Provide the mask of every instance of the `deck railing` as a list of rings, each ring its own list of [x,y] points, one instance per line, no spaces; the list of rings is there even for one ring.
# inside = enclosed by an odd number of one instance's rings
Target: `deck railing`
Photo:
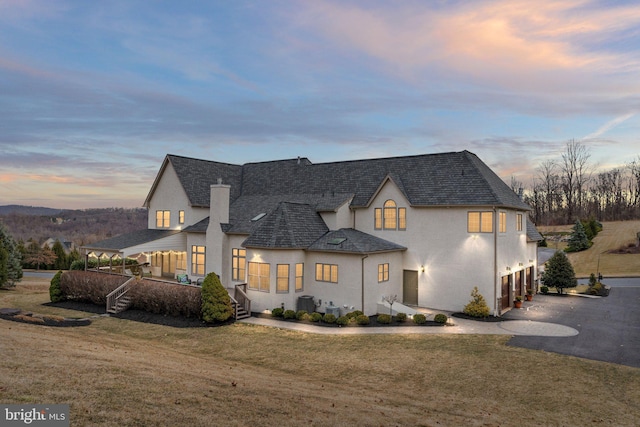
[[[117,311],[118,302],[123,299],[133,283],[136,281],[135,277],[131,277],[131,278],[107,295],[106,309],[107,313],[116,313]]]
[[[235,285],[235,289],[233,297],[237,304],[245,309],[243,310],[250,315],[251,311],[251,301],[246,293],[246,283],[244,284]],[[237,317],[238,309],[236,311],[236,319]]]

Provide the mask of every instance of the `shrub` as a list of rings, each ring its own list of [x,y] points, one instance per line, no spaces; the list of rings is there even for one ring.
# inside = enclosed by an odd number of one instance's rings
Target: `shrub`
[[[335,323],[336,323],[341,326],[345,326],[349,324],[350,323],[350,319],[345,315],[346,316],[341,316],[336,319]]]
[[[309,320],[312,322],[318,322],[322,319],[322,315],[320,313],[316,312],[309,314]]]
[[[323,316],[323,320],[325,323],[332,324],[336,322],[336,316],[332,314],[328,313]]]
[[[355,310],[355,311],[348,313],[345,315],[350,319],[354,319],[358,317],[359,316],[364,314],[363,312],[359,310]]]
[[[358,325],[363,325],[361,326],[367,325],[371,322],[370,321],[369,317],[363,314],[362,314],[360,315],[359,315],[355,318]]]
[[[219,323],[227,321],[233,314],[233,309],[230,297],[227,291],[221,283],[218,275],[214,272],[207,274],[203,282],[201,290],[202,300],[202,306],[201,311],[203,321],[210,323]]]
[[[96,272],[74,271],[70,271],[62,274],[60,278],[60,289],[64,298],[71,300],[90,303],[98,305],[106,305],[106,296],[125,282],[129,278],[118,275],[110,275]]]
[[[309,318],[308,312],[305,310],[300,310],[296,312],[296,319],[299,320],[308,320]]]
[[[296,313],[294,310],[290,310],[289,308],[289,310],[285,310],[283,314],[284,319],[295,319],[296,317]]]
[[[377,323],[384,324],[390,324],[392,320],[392,319],[391,315],[385,314],[379,314],[376,319]]]
[[[278,308],[274,308],[271,313],[272,317],[280,318],[283,317],[284,310],[283,308],[277,307]]]
[[[546,294],[548,294],[549,290],[549,287],[547,286],[541,286],[540,291],[541,289],[541,293]]]
[[[448,318],[445,314],[439,313],[434,316],[434,320],[435,322],[440,324],[444,324],[447,322]]]
[[[405,313],[397,313],[396,318],[397,321],[400,322],[405,322],[407,318],[407,314]]]
[[[426,316],[423,314],[420,313],[413,315],[413,322],[416,324],[425,324],[426,322]]]
[[[479,292],[478,288],[475,286],[471,293],[472,298],[470,302],[464,307],[463,312],[468,315],[474,317],[488,317],[490,313],[490,310],[483,296]]]
[[[202,300],[203,296],[200,288],[146,279],[136,281],[130,289],[128,293],[132,301],[133,308],[157,314],[176,316],[181,316],[195,318],[200,318],[202,314]]]
[[[61,277],[63,273],[62,271],[58,271],[51,280],[49,289],[50,299],[51,302],[56,303],[64,300],[65,299],[60,287],[60,283]]]

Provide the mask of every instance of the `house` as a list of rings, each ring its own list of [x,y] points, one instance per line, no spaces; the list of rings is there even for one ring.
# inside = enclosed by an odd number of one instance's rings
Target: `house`
[[[52,250],[56,242],[60,242],[66,255],[69,255],[75,248],[75,244],[67,239],[60,237],[51,237],[45,240],[41,246],[43,248],[47,247]]]
[[[417,306],[460,312],[469,301],[471,291],[476,285],[495,315],[513,306],[514,297],[535,286],[538,233],[528,218],[530,207],[472,152],[465,151],[446,153],[314,164],[305,158],[234,165],[167,154],[144,203],[149,213],[147,229],[99,242],[84,248],[86,253],[126,256],[146,254],[154,276],[171,279],[186,273],[192,281],[214,271],[230,291],[239,286],[246,291],[255,313],[280,307],[295,309],[301,301],[320,311],[344,314],[357,308],[371,315],[381,310],[383,297],[397,296],[398,307]]]

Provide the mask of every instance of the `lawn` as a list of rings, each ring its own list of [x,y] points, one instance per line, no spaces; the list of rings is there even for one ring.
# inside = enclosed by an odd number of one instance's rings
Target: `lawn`
[[[618,254],[606,253],[610,250],[625,247],[636,242],[636,233],[640,232],[640,220],[632,221],[604,222],[603,229],[593,240],[593,246],[585,251],[567,254],[578,277],[588,277],[592,273],[597,274],[598,270],[606,277],[640,276],[640,254]],[[571,231],[572,225],[567,226],[537,227],[541,233]],[[556,248],[555,244],[550,244],[550,248]],[[557,248],[562,249],[565,245],[561,245]]]
[[[113,426],[207,426],[216,425],[239,426],[364,426],[397,425],[420,426],[450,425],[479,426],[518,425],[636,425],[640,415],[640,369],[506,346],[507,336],[443,335],[389,335],[335,336],[316,335],[242,324],[207,328],[176,328],[101,316],[88,327],[56,328],[0,320],[0,403],[67,403],[71,405],[71,425]],[[89,314],[41,305],[48,301],[48,282],[37,279],[20,284],[15,290],[0,291],[0,307],[13,307],[76,318]]]

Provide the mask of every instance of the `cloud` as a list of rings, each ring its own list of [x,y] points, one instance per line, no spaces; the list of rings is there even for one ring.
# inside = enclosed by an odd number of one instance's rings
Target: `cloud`
[[[609,121],[603,125],[594,132],[583,137],[583,140],[592,139],[598,138],[609,131],[613,129],[622,123],[635,116],[637,113],[633,112],[615,118]]]
[[[459,2],[449,3],[447,9],[434,2],[411,2],[376,8],[347,2],[321,1],[305,4],[309,7],[301,13],[306,25],[344,49],[361,53],[377,61],[386,71],[421,85],[429,86],[428,75],[446,79],[466,79],[498,88],[515,89],[521,92],[535,92],[541,89],[562,91],[584,89],[603,73],[637,72],[640,68],[636,52],[617,52],[607,49],[604,42],[620,37],[619,31],[636,29],[640,21],[640,6],[600,6],[594,2],[573,0],[539,2],[503,0],[499,1]],[[602,82],[591,90],[599,91],[603,85],[610,89],[616,86],[611,82]],[[630,80],[635,88],[639,87],[637,82]]]

